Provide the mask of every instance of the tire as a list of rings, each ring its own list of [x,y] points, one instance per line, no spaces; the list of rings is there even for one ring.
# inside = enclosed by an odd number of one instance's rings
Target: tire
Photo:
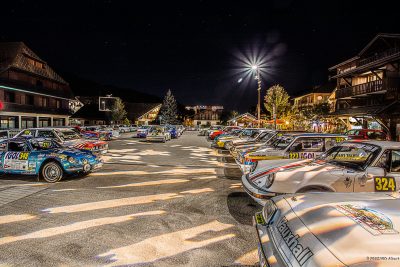
[[[64,172],[62,168],[57,162],[51,161],[46,163],[45,163],[41,169],[40,174],[41,178],[45,180],[46,182],[50,183],[54,183],[60,181],[63,177]]]

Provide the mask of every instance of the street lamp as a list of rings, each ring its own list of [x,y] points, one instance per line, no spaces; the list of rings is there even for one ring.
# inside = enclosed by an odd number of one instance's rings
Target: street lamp
[[[256,72],[255,77],[258,82],[258,89],[257,87],[258,95],[258,100],[257,111],[258,117],[257,115],[258,121],[258,128],[260,128],[260,120],[261,100],[261,82],[260,69],[257,65],[253,65],[252,64],[251,69]]]

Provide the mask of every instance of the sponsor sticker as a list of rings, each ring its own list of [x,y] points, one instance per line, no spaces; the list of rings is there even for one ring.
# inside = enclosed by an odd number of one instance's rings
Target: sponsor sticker
[[[389,217],[382,213],[378,211],[364,207],[351,204],[346,204],[340,205],[335,206],[336,209],[354,221],[361,226],[366,230],[373,235],[392,234],[398,234],[398,231],[394,230],[393,224]]]
[[[4,169],[24,170],[28,170],[28,164],[29,152],[7,152],[4,157],[4,165],[3,163]]]

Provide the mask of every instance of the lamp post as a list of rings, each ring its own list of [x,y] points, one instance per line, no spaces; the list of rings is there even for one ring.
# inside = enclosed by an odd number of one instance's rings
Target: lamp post
[[[261,84],[260,69],[257,65],[253,65],[251,66],[252,70],[256,72],[256,78],[258,82],[258,89],[257,87],[258,95],[258,101],[257,110],[258,128],[260,128],[260,119],[261,103]]]

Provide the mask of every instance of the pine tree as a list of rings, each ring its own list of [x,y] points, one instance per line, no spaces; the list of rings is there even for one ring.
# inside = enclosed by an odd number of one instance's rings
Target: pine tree
[[[116,98],[116,100],[112,108],[112,115],[111,113],[112,120],[114,123],[118,123],[121,121],[126,117],[127,113],[125,109],[125,105],[124,104],[120,98]]]
[[[177,111],[177,104],[175,99],[171,91],[172,90],[168,90],[166,96],[164,97],[163,104],[161,110],[161,117],[162,123],[168,124],[172,124],[176,123]]]

